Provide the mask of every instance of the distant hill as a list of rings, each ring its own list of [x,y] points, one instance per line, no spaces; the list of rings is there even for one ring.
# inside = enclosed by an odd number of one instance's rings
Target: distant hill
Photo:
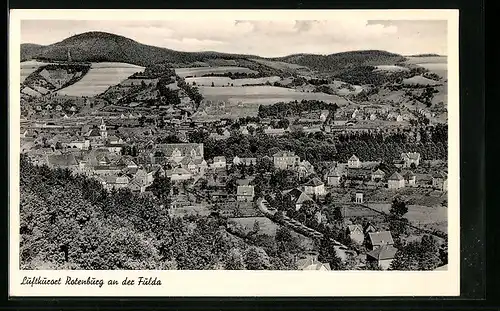
[[[35,55],[41,52],[44,47],[43,45],[34,44],[28,43],[24,43],[26,44],[21,44],[21,61],[31,59],[33,55]]]
[[[375,50],[346,52],[327,55],[297,54],[279,58],[265,58],[257,56],[214,52],[182,52],[143,44],[122,36],[104,32],[86,32],[68,38],[60,42],[45,46],[30,44],[21,44],[21,60],[29,60],[34,59],[52,61],[62,61],[67,60],[67,54],[69,49],[73,61],[100,62],[119,62],[145,66],[157,63],[181,63],[185,64],[215,60],[235,60],[255,63],[257,59],[279,62],[281,66],[292,64],[284,67],[307,67],[313,70],[324,72],[336,72],[358,66],[392,65],[406,59],[402,56],[384,51]],[[262,65],[269,67],[267,63],[258,62]]]
[[[409,55],[406,57],[443,57],[443,55],[435,54],[429,53],[431,54],[423,54]]]
[[[60,42],[46,46],[30,44],[21,44],[21,60],[28,60],[32,59],[56,61],[67,60],[68,48],[73,61],[102,62],[120,62],[133,64],[141,66],[146,66],[151,64],[164,62],[181,63],[188,63],[217,58],[231,59],[244,58],[255,58],[256,56],[232,54],[213,52],[181,52],[169,49],[142,44],[131,39],[118,35],[102,32],[88,32],[70,37]]]
[[[345,52],[327,55],[302,54],[298,54],[272,59],[275,60],[295,64],[307,67],[311,69],[323,72],[328,71],[328,72],[337,73],[349,68],[361,66],[393,65],[406,59],[401,55],[379,50],[366,50],[364,51],[359,51]]]

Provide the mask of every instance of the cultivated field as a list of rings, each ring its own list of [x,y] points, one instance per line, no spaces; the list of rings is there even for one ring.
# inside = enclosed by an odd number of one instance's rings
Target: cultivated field
[[[293,89],[270,86],[229,87],[202,87],[198,87],[202,95],[209,100],[219,100],[234,103],[238,103],[238,102],[257,105],[264,104],[273,104],[279,102],[286,102],[295,100],[300,101],[304,99],[309,100],[321,100],[327,102],[336,103],[340,106],[347,105],[347,101],[341,97],[335,95],[331,95],[323,93],[312,93],[300,92]]]
[[[405,67],[394,65],[378,65],[380,66],[376,66],[376,69],[373,71],[379,72],[377,71],[384,72],[396,72],[405,71],[409,71],[409,69]]]
[[[230,73],[228,72],[234,73],[238,72],[239,73],[252,73],[256,74],[257,72],[244,67],[226,66],[222,66],[220,67],[200,67],[180,68],[176,68],[175,71],[177,75],[183,78],[190,76],[198,77],[207,74],[217,74]]]
[[[271,83],[277,82],[281,81],[281,78],[277,76],[271,76],[273,77],[254,78],[236,79],[232,79],[228,77],[203,77],[187,78],[185,79],[186,83],[191,84],[196,83],[197,86],[211,86],[213,82],[213,85],[219,87],[225,86],[229,86],[240,87],[246,85],[253,85]]]
[[[414,77],[406,79],[405,80],[404,78],[402,83],[405,85],[416,85],[431,86],[440,85],[441,83],[437,81],[426,78],[422,76],[414,76]]]
[[[42,66],[50,63],[39,62],[34,60],[29,60],[31,61],[27,61],[21,62],[20,69],[20,82],[23,83],[27,76],[28,76]]]
[[[103,92],[109,87],[117,84],[123,81],[136,72],[141,72],[144,68],[139,66],[123,63],[103,62],[105,63],[92,63],[92,66],[88,73],[80,80],[76,83],[59,91],[57,94],[75,96],[94,96]]]

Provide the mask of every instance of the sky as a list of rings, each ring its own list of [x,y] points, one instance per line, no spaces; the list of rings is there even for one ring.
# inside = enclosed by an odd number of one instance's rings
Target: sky
[[[404,55],[431,53],[447,55],[447,20],[433,20],[378,20],[345,19],[341,20],[288,20],[265,21],[249,20],[222,20],[209,22],[201,20],[125,21],[68,20],[21,20],[21,43],[32,43],[46,45],[58,42],[73,35],[91,31],[104,31],[124,36],[144,44],[168,48],[173,50],[194,52],[209,51],[256,55],[264,57],[277,57],[300,53],[327,54],[357,50],[383,50]]]

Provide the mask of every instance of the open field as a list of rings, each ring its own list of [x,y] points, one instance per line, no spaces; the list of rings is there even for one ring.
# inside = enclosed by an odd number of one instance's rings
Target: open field
[[[396,72],[405,71],[409,71],[409,69],[405,67],[394,65],[378,65],[380,66],[376,66],[376,69],[373,71],[380,72]]]
[[[33,60],[29,60],[31,61],[27,61],[21,62],[20,69],[20,82],[23,83],[26,78],[40,67],[46,65],[51,63],[48,63],[40,62]]]
[[[412,224],[418,227],[426,228],[431,229],[437,229],[444,232],[447,232],[447,222],[448,208],[440,206],[433,207],[418,205],[408,205],[408,213],[404,217],[408,219]],[[385,213],[389,213],[390,208],[392,204],[382,204],[370,203],[372,204],[367,204],[369,207],[374,209]]]
[[[58,94],[74,96],[94,96],[103,92],[109,87],[117,84],[126,79],[134,73],[142,71],[145,68],[125,63],[118,63],[106,62],[104,63],[92,63],[92,67],[89,71],[81,80],[74,84],[59,91]]]
[[[405,85],[416,85],[429,86],[433,86],[443,84],[437,81],[433,80],[432,80],[422,76],[414,76],[414,77],[406,79],[405,80],[404,78],[402,83]]]
[[[240,73],[252,73],[256,74],[257,72],[250,69],[244,67],[228,66],[222,66],[220,67],[202,67],[180,68],[176,68],[175,71],[177,75],[183,78],[190,76],[194,76],[197,77],[202,76],[206,74],[219,74],[232,72],[233,73],[239,72]]]
[[[206,99],[223,101],[235,103],[239,102],[258,105],[263,104],[273,104],[279,102],[299,101],[304,99],[309,100],[321,100],[327,102],[336,103],[340,106],[347,105],[347,101],[341,97],[335,95],[331,95],[323,93],[310,93],[300,92],[292,89],[270,86],[251,86],[247,87],[199,87],[200,92]]]
[[[435,73],[442,77],[446,79],[447,77],[447,56],[434,56],[432,57],[408,57],[406,63],[415,65],[423,67],[434,73]]]
[[[213,84],[218,87],[227,86],[242,87],[240,86],[249,85],[264,84],[268,82],[271,83],[278,82],[282,79],[277,76],[271,76],[273,77],[254,78],[236,79],[232,79],[228,77],[203,77],[187,78],[185,79],[186,83],[191,84],[195,83],[199,86],[211,86],[213,82]]]
[[[260,230],[259,231],[260,234],[265,234],[273,236],[276,234],[276,230],[279,226],[266,217],[244,217],[242,218],[230,218],[229,221],[233,221],[239,225],[243,228],[245,233],[248,233],[252,231],[255,222],[258,222]]]

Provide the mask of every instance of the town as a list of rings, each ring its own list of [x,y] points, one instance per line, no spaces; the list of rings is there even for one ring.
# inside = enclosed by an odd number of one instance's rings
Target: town
[[[177,268],[341,270],[435,270],[447,265],[447,123],[446,103],[434,101],[434,96],[447,80],[416,65],[389,74],[381,64],[377,73],[353,73],[349,82],[314,71],[280,71],[268,61],[235,60],[233,66],[187,66],[154,63],[132,73],[119,82],[94,95],[87,95],[82,89],[79,95],[64,93],[65,88],[78,88],[80,77],[91,74],[93,63],[73,59],[69,47],[63,58],[48,65],[42,63],[27,75],[21,86],[20,148],[22,155],[21,171],[25,174],[49,174],[45,170],[51,170],[57,180],[59,171],[70,172],[67,185],[80,183],[79,178],[96,182],[96,188],[107,192],[101,196],[122,196],[131,200],[155,199],[169,219],[184,219],[202,229],[201,221],[217,221],[216,231],[226,238],[239,240],[223,255],[231,258],[224,264],[217,260],[212,264],[182,263],[181,255],[169,255]],[[69,263],[72,255],[68,245],[61,249],[63,262]],[[128,208],[116,206],[117,215],[126,215]],[[25,183],[31,194],[41,185]],[[264,94],[246,99],[242,92]],[[370,84],[361,80],[363,75],[371,77]],[[20,232],[32,232],[27,223]]]

